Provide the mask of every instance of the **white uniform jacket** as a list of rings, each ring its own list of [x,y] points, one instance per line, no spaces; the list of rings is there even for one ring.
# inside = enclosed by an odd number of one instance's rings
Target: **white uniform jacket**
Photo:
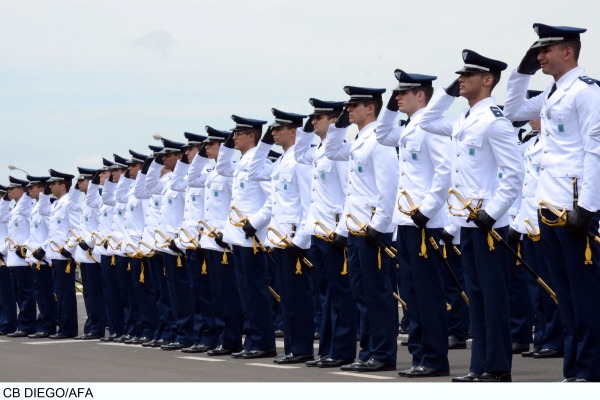
[[[325,146],[325,154],[330,160],[339,161],[349,160],[348,185],[348,192],[342,217],[336,231],[339,235],[345,233],[347,223],[353,231],[358,229],[358,225],[346,216],[350,213],[363,224],[367,223],[378,232],[391,233],[395,230],[392,218],[394,211],[396,190],[398,183],[398,169],[390,167],[396,165],[398,159],[394,148],[380,145],[377,141],[375,131],[377,120],[365,125],[359,132],[356,139],[351,143],[344,143],[346,129],[340,129],[330,125]],[[340,225],[344,226],[343,230]]]
[[[289,147],[286,152],[269,167],[265,162],[272,145],[260,142],[251,162],[250,171],[250,180],[267,173],[271,181],[271,218],[269,225],[300,248],[307,250],[310,246],[310,234],[305,231],[305,220],[309,210],[311,187],[311,166],[297,163],[294,157],[294,146]],[[280,239],[272,232],[268,232],[267,239],[271,245],[276,246]]]
[[[161,207],[159,217],[159,224],[157,229],[170,239],[175,239],[183,220],[183,214],[185,203],[184,194],[171,189],[170,182],[174,173],[165,174],[161,179],[160,175],[163,165],[159,164],[154,161],[149,168],[146,180],[146,188],[149,194],[162,194]],[[168,248],[164,248],[159,250],[173,256],[177,254]],[[163,237],[157,234],[155,239],[160,243],[166,242]]]
[[[332,161],[325,156],[325,144],[328,140],[327,136],[316,148],[311,146],[314,137],[314,133],[307,133],[298,127],[296,134],[296,142],[294,148],[294,157],[298,163],[312,165],[311,195],[310,204],[305,223],[305,232],[310,235],[326,235],[335,230],[342,218],[342,214],[347,193],[348,179],[348,161]],[[345,224],[338,225],[343,231],[343,235],[348,236]],[[327,231],[316,225],[316,221],[320,222],[326,227]]]
[[[403,210],[409,210],[410,206],[404,197],[400,197],[401,190],[406,190],[421,213],[430,218],[427,224],[428,228],[442,228],[449,223],[446,202],[448,190],[451,184],[450,153],[451,140],[447,137],[426,133],[419,125],[424,109],[416,111],[406,126],[399,127],[395,122],[398,113],[384,108],[376,129],[376,136],[379,143],[386,146],[399,147],[399,181],[393,220],[396,225],[406,225],[415,226],[411,218],[398,210],[398,203],[402,204]]]
[[[246,152],[237,163],[233,162],[235,150],[222,145],[219,151],[216,167],[218,174],[227,177],[233,177],[231,206],[235,205],[244,216],[248,218],[253,227],[258,230],[256,234],[259,240],[266,246],[266,228],[271,218],[271,202],[270,198],[271,183],[267,181],[255,181],[249,179],[249,169],[250,163],[256,151],[256,146]],[[230,221],[223,229],[224,241],[231,244],[246,247],[253,247],[253,238],[246,239],[244,232],[241,227],[234,226]],[[238,216],[231,210],[230,215],[234,220],[238,220]],[[267,165],[273,165],[270,161],[265,159],[263,162]]]
[[[147,200],[147,207],[145,215],[145,223],[141,241],[138,250],[147,256],[152,250],[157,250],[156,244],[154,238],[154,230],[159,227],[160,219],[160,213],[162,202],[162,194],[149,194],[146,187],[147,175],[140,172],[137,176],[134,186],[134,196],[140,200]],[[170,173],[166,173],[160,179],[161,185],[164,186],[170,177]]]
[[[31,211],[30,218],[30,232],[29,237],[26,243],[31,249],[35,250],[41,247],[42,243],[44,243],[48,236],[48,228],[51,204],[50,201],[50,196],[40,193],[37,201]],[[31,256],[31,252],[27,249],[27,262],[36,266],[38,260]],[[46,261],[50,262],[48,258]]]
[[[600,175],[600,89],[595,83],[584,76],[585,70],[577,66],[558,79],[556,92],[548,99],[552,84],[540,95],[527,100],[526,92],[531,76],[513,71],[509,79],[505,108],[505,115],[512,120],[525,120],[541,118],[541,127],[540,140],[542,144],[542,154],[539,179],[535,202],[543,200],[560,208],[572,209],[573,201],[573,178],[578,177],[579,205],[590,211],[600,210],[600,187],[598,179]]]
[[[228,223],[229,208],[231,204],[232,192],[232,184],[233,178],[218,174],[216,168],[207,168],[210,159],[196,155],[192,161],[188,174],[188,183],[193,188],[202,188],[204,196],[204,209],[202,219],[217,233],[222,232],[225,227]],[[215,240],[203,234],[200,241],[201,248],[219,251],[223,251],[223,248],[216,244]],[[204,227],[205,233],[207,228]]]
[[[539,138],[532,138],[524,145],[527,146],[523,156],[524,162],[525,174],[522,191],[520,206],[515,218],[511,223],[511,227],[515,230],[526,235],[527,231],[525,220],[523,219],[528,218],[536,229],[538,229],[538,203],[535,202],[535,196],[540,172],[542,152],[542,146]]]
[[[30,219],[31,212],[34,206],[35,202],[28,194],[24,193],[15,206],[10,212],[10,218],[8,224],[8,236],[18,245],[23,245],[28,240],[30,232]],[[6,263],[8,267],[19,266],[27,266],[30,264],[24,259],[18,257],[14,250],[9,250],[6,259]]]
[[[101,239],[105,238],[108,233],[112,234],[113,205],[104,204],[103,200],[106,193],[111,191],[105,187],[101,187],[98,185],[90,182],[88,188],[85,199],[86,206],[98,211],[97,215],[98,219],[98,226],[93,235],[94,247],[94,253],[100,255],[112,255],[116,253],[109,247],[106,250],[102,244],[100,244]],[[112,190],[116,189],[115,185],[112,185]]]
[[[189,242],[193,239],[197,241],[199,232],[198,225],[198,220],[204,218],[204,187],[199,185],[195,187],[189,185],[190,178],[191,164],[186,164],[178,161],[171,180],[170,185],[173,190],[180,192],[185,193],[185,202],[182,228],[186,231],[180,230],[178,233],[177,246],[184,251],[188,247],[195,246]],[[202,182],[206,177],[212,168],[205,163],[203,171],[201,171],[200,176],[195,178]]]
[[[443,117],[443,113],[448,109],[456,98],[449,95],[440,87],[434,94],[421,118],[421,128],[432,133],[452,137],[451,157],[452,161],[452,185],[466,200],[473,199],[471,204],[475,207],[479,199],[483,200],[482,207],[488,215],[496,220],[494,227],[508,226],[508,210],[520,192],[523,180],[523,168],[512,124],[503,116],[493,97],[488,97],[480,101],[471,108],[469,116],[465,119],[466,110],[458,117]],[[474,222],[467,222],[465,217],[453,217],[452,222],[456,225],[464,227],[475,227]],[[462,205],[453,195],[450,200],[455,208],[462,208]],[[503,171],[503,179],[498,179],[498,169]]]
[[[59,252],[53,251],[61,246],[70,251],[74,248],[67,248],[67,242],[70,235],[68,231],[71,227],[70,222],[76,220],[79,215],[76,209],[71,213],[72,202],[76,200],[73,191],[76,189],[72,188],[68,193],[63,195],[51,205],[51,212],[48,237],[42,247],[46,250],[49,258],[55,260],[67,260]],[[51,240],[55,242],[51,244]]]

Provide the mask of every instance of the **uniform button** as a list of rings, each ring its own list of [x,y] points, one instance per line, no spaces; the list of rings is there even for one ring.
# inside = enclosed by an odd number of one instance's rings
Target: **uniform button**
[[[528,185],[526,184],[528,183],[524,183],[524,186]]]
[[[406,162],[406,159],[403,159],[403,162]]]
[[[459,157],[461,155],[458,153],[456,153],[456,156]]]
[[[458,182],[457,184],[456,182],[455,187],[458,188],[459,186]]]
[[[548,153],[548,150],[544,150],[544,153]]]
[[[454,172],[458,173],[459,172],[458,168],[454,170],[456,171]]]
[[[525,199],[525,196],[523,194],[522,198]]]
[[[403,172],[400,174],[403,176],[406,174]]]
[[[541,165],[540,170],[544,170],[544,166],[542,166]]]

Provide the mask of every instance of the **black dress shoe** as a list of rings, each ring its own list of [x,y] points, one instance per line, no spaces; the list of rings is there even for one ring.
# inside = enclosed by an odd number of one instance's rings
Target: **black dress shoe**
[[[314,340],[318,341],[319,339],[320,341],[320,334],[319,332],[315,332],[314,335]]]
[[[115,338],[115,342],[125,343],[133,338],[132,337],[131,335],[124,335],[119,338]]]
[[[141,344],[142,347],[153,347],[153,343],[154,344],[158,341],[153,339],[151,340],[149,340]]]
[[[85,336],[85,334],[81,334],[81,335],[76,336],[72,339],[77,340],[82,340]]]
[[[210,356],[221,356],[230,355],[241,350],[237,349],[229,349],[225,348],[221,345],[220,344],[217,348],[210,350],[207,351],[207,355]]]
[[[200,353],[208,352],[209,351],[215,349],[215,346],[212,346],[204,344],[199,344],[198,346],[197,344],[197,349],[198,349]]]
[[[89,334],[84,334],[81,340],[97,340],[101,338],[101,336],[96,334],[88,333]]]
[[[290,364],[303,363],[310,360],[314,360],[314,356],[313,354],[307,355],[298,355],[291,353],[272,361],[277,364]]]
[[[114,334],[110,334],[112,335],[106,336],[100,339],[100,341],[105,342],[113,342],[118,336]]]
[[[284,331],[282,330],[275,330],[274,333],[275,338],[283,338],[284,336]]]
[[[452,382],[474,382],[475,379],[480,377],[482,375],[477,373],[471,372],[470,372],[466,375],[452,378]]]
[[[369,361],[364,362],[360,361],[347,365],[342,366],[341,369],[345,371],[362,372],[372,372],[387,371],[391,371],[396,369],[396,365],[387,365],[382,362],[372,359],[367,360]]]
[[[565,378],[562,380],[558,382],[564,383],[567,383],[576,382],[576,379],[578,379],[574,377],[570,377],[569,378]]]
[[[400,328],[399,330],[399,334],[407,334],[409,333],[408,329]]]
[[[50,335],[49,334],[49,339],[59,340],[64,339],[69,339],[74,337],[75,336],[70,336],[60,333],[56,333],[58,334]]]
[[[563,352],[560,352],[552,349],[546,348],[548,349],[542,349],[538,351],[533,354],[533,358],[539,359],[542,358],[560,358],[564,357],[564,356]]]
[[[327,356],[323,355],[315,359],[306,361],[305,364],[305,366],[310,367],[317,367],[317,364],[318,362],[327,358]]]
[[[156,348],[158,348],[164,345],[167,345],[171,343],[170,341],[164,339],[160,339],[156,341],[151,347]]]
[[[177,342],[174,342],[160,346],[161,351],[162,350],[169,351],[181,350],[184,348],[190,347],[191,346],[187,345]]]
[[[193,346],[183,348],[180,350],[184,353],[198,353],[201,351],[198,351],[198,346],[196,345],[191,345]]]
[[[512,382],[511,372],[489,373],[486,372],[480,376],[474,379],[474,382]]]
[[[529,344],[516,343],[512,343],[512,354],[520,354],[529,350]]]
[[[0,332],[0,336],[4,336],[7,335],[7,332],[1,331]]]
[[[466,349],[467,347],[466,341],[462,340],[460,340],[451,334],[448,338],[448,348],[449,350],[454,349]]]
[[[140,345],[150,340],[148,337],[137,337],[132,340],[131,344],[136,345]]]
[[[449,376],[449,371],[445,370],[439,370],[432,368],[422,366],[418,366],[412,372],[407,372],[404,376],[408,378],[422,378],[442,376]]]
[[[123,342],[126,344],[135,344],[134,342],[138,341],[139,339],[139,337],[135,336],[131,336]]]
[[[536,352],[540,351],[540,349],[535,349],[521,353],[521,356],[524,357],[529,358],[533,357]]]
[[[45,332],[36,332],[36,333],[28,335],[28,338],[33,339],[49,338],[49,334]]]
[[[318,361],[317,362],[316,366],[320,368],[332,368],[341,367],[345,365],[350,364],[354,361],[353,360],[349,360],[335,359],[328,357]]]
[[[408,369],[399,371],[398,374],[400,376],[404,377],[407,373],[411,373],[412,372],[419,367],[415,366],[412,366]]]
[[[230,356],[233,358],[238,359],[244,358],[242,357],[250,351],[246,350],[242,350],[238,352],[232,352]]]
[[[10,333],[5,336],[13,338],[27,337],[29,334],[23,331],[17,330],[17,331]]]
[[[241,358],[246,359],[268,358],[274,357],[278,356],[276,350],[270,350],[266,351],[260,350],[251,350],[243,354]]]

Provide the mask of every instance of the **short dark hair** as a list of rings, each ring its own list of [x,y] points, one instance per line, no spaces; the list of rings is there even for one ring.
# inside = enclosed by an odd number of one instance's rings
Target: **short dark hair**
[[[257,146],[262,136],[262,129],[260,128],[251,128],[250,130],[249,128],[249,133],[253,133],[254,135],[254,144]]]
[[[573,50],[574,54],[574,58],[576,62],[578,61],[581,48],[581,42],[577,40],[573,40],[569,41],[565,41],[561,42],[558,43],[561,49],[566,49],[564,48],[571,47]]]
[[[492,76],[493,80],[490,90],[490,94],[499,82],[501,78],[501,72],[499,71],[491,71],[489,72],[485,72],[482,74],[488,74]]]
[[[381,98],[374,98],[376,99],[368,100],[363,103],[365,106],[374,105],[375,109],[375,118],[377,118],[378,117],[383,105],[383,102]]]
[[[66,192],[69,192],[72,185],[72,180],[66,179],[62,181],[57,182],[60,184],[64,184],[65,186]]]
[[[415,96],[420,91],[424,92],[425,98],[425,104],[428,104],[433,94],[434,90],[432,86],[423,86],[411,89],[410,89]]]

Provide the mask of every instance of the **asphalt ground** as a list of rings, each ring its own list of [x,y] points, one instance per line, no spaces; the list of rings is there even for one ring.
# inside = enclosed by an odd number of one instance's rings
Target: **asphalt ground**
[[[397,382],[416,384],[427,382],[450,382],[451,377],[466,374],[469,366],[470,349],[448,351],[451,370],[450,377],[443,377],[416,379],[400,378],[395,371],[371,373],[346,373],[336,368],[331,369],[309,368],[302,365],[275,365],[272,359],[243,360],[226,357],[210,357],[204,354],[186,354],[179,351],[173,352],[132,345],[94,341],[9,338],[3,335],[0,339],[0,381],[5,382],[218,382],[287,382],[342,383],[349,382],[390,383]],[[555,382],[562,379],[562,358],[541,360],[514,355],[512,375],[514,382]],[[400,339],[406,339],[406,335],[398,335],[397,371],[410,367],[411,358],[406,346],[400,346]],[[79,322],[83,325],[85,309],[82,296],[78,295]],[[277,339],[277,350],[279,355],[283,355],[283,339]],[[315,341],[315,354],[319,345]]]

